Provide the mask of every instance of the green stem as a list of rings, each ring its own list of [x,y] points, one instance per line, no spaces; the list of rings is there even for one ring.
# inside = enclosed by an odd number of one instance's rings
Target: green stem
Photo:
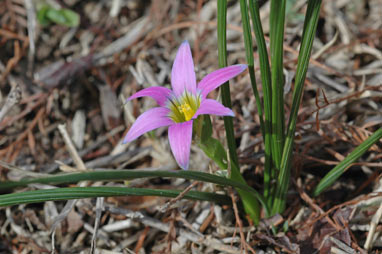
[[[218,49],[219,67],[221,68],[227,66],[226,34],[226,24],[227,4],[227,0],[218,0],[217,4],[218,14]],[[229,150],[230,159],[231,165],[231,173],[230,178],[240,182],[246,184],[246,182],[240,172],[238,157],[236,151],[236,145],[235,141],[233,125],[233,121],[231,117],[224,117],[224,123],[226,132],[227,142]],[[248,192],[240,190],[237,190],[243,202],[244,207],[246,212],[249,214],[256,225],[259,223],[260,215],[260,211],[259,204],[256,198]],[[229,83],[227,82],[221,86],[222,99],[223,105],[227,107],[232,108],[231,103]]]
[[[270,41],[271,63],[272,103],[272,153],[273,165],[279,172],[284,140],[284,130],[285,126],[284,113],[284,101],[283,97],[284,93],[283,60],[283,42],[284,36],[285,10],[286,0],[271,0],[270,15]]]
[[[252,89],[255,96],[256,104],[260,120],[260,126],[263,138],[265,141],[265,130],[262,105],[257,87],[255,74],[254,63],[253,51],[252,38],[247,7],[246,0],[240,0],[240,5],[242,20],[244,38],[244,42],[246,51],[246,58],[248,65]]]
[[[272,115],[271,98],[272,93],[271,82],[271,78],[270,65],[269,65],[267,49],[265,41],[260,17],[258,1],[256,0],[249,0],[249,7],[254,31],[256,39],[260,63],[261,78],[262,82],[262,87],[264,98],[264,108],[265,130],[265,158],[264,181],[264,196],[270,206],[272,199],[270,196],[270,188],[271,175],[272,159],[271,155],[272,147],[272,132],[271,119]]]
[[[285,207],[285,199],[289,184],[290,169],[293,147],[298,111],[300,105],[303,92],[304,83],[309,63],[309,60],[318,21],[320,8],[321,4],[321,0],[309,0],[305,18],[301,45],[298,60],[295,79],[295,87],[293,93],[292,105],[291,110],[283,152],[281,160],[280,169],[275,196],[272,209],[272,214],[284,212]]]

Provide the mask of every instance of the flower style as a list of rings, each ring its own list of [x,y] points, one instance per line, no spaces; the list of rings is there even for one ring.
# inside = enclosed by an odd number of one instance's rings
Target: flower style
[[[132,99],[147,96],[151,97],[157,102],[159,106],[151,109],[139,116],[126,135],[123,142],[130,142],[147,132],[160,127],[169,126],[168,133],[170,146],[177,163],[184,169],[188,169],[190,150],[192,138],[192,128],[193,122],[199,115],[208,114],[223,116],[234,116],[232,110],[224,106],[215,100],[206,98],[209,93],[230,79],[236,76],[245,70],[248,66],[239,64],[219,69],[207,75],[196,86],[196,80],[192,56],[189,44],[186,40],[181,45],[178,51],[172,68],[171,77],[171,82],[172,90],[165,87],[152,87],[146,88],[136,93],[127,99],[128,101]]]

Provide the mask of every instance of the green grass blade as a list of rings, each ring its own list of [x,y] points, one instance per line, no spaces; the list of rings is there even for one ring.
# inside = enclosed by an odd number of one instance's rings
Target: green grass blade
[[[23,187],[35,183],[57,185],[64,184],[77,183],[81,181],[119,181],[143,178],[165,177],[174,178],[180,178],[189,180],[193,180],[212,183],[224,186],[230,186],[244,191],[248,193],[252,196],[258,198],[260,203],[265,204],[265,200],[263,198],[257,191],[250,187],[245,183],[223,177],[218,176],[207,173],[195,171],[168,171],[154,170],[150,171],[134,170],[97,170],[97,171],[74,173],[69,173],[51,176],[50,177],[26,179],[15,182],[10,181],[4,182],[0,182],[0,191],[10,190],[17,187]],[[266,214],[269,215],[269,210],[267,206],[264,206]]]
[[[321,4],[321,0],[309,0],[308,3],[307,12],[305,17],[304,26],[297,67],[295,79],[295,85],[293,93],[292,105],[283,152],[281,162],[280,171],[277,184],[277,188],[272,210],[272,214],[281,213],[285,207],[285,197],[289,185],[290,167],[290,162],[293,149],[293,145],[298,111],[300,104],[306,75],[310,56],[318,21],[320,8]]]
[[[218,8],[218,58],[219,68],[227,67],[227,61],[226,38],[226,23],[227,1],[225,0],[218,0],[217,4]],[[236,151],[236,144],[234,136],[234,132],[233,123],[232,117],[224,117],[224,123],[226,131],[227,140],[229,151],[230,159],[232,163],[238,164],[238,157]],[[229,82],[225,82],[221,87],[222,101],[223,105],[227,107],[232,108],[232,103],[231,103]]]
[[[283,42],[284,36],[285,14],[285,10],[286,0],[271,0],[270,13],[270,43],[271,65],[272,101],[271,105],[272,109],[272,156],[273,164],[279,171],[280,166],[284,141],[284,131],[285,127],[284,110],[284,87],[283,64]]]
[[[262,105],[257,87],[254,65],[253,49],[251,29],[250,27],[248,11],[246,0],[240,0],[240,7],[242,20],[244,40],[245,47],[246,53],[246,59],[248,64],[248,68],[250,76],[251,84],[254,95],[255,96],[256,104],[260,120],[260,126],[262,133],[263,138],[265,141],[265,130]]]
[[[74,187],[70,188],[62,188],[39,190],[30,191],[0,195],[0,207],[22,204],[36,203],[48,201],[53,201],[75,199],[99,197],[124,196],[149,196],[172,197],[176,197],[184,190],[164,190],[140,188],[114,187]],[[189,191],[184,197],[185,199],[198,200],[220,203],[221,204],[229,204],[233,201],[227,196],[213,193],[194,191]]]
[[[219,67],[221,68],[227,66],[226,31],[226,24],[227,4],[227,0],[217,0],[218,34],[218,51]],[[231,165],[231,171],[230,178],[246,185],[246,182],[240,173],[239,166],[238,157],[236,151],[236,146],[234,134],[233,123],[233,119],[230,117],[224,117],[224,123],[226,132],[227,142],[229,150],[230,159]],[[259,204],[256,198],[248,192],[239,189],[238,192],[240,196],[246,211],[251,217],[255,224],[258,224],[260,219],[260,211]],[[229,82],[227,82],[221,86],[222,99],[223,105],[232,109],[230,94]],[[265,209],[267,209],[265,202],[263,205]]]
[[[272,201],[270,197],[270,188],[272,160],[271,156],[272,146],[272,139],[271,135],[272,131],[271,119],[272,115],[271,100],[271,95],[272,91],[271,84],[271,78],[270,65],[269,65],[267,49],[265,41],[260,17],[258,1],[256,0],[249,0],[249,7],[253,28],[255,34],[259,56],[261,76],[262,83],[262,87],[264,99],[264,110],[265,148],[265,158],[264,181],[264,196],[268,203],[268,204]]]
[[[325,176],[319,183],[316,187],[313,193],[314,196],[317,196],[323,192],[327,188],[333,184],[346,170],[353,163],[357,161],[371,146],[377,142],[382,138],[382,128],[381,128],[368,138],[360,145],[356,148],[342,161],[327,174]]]

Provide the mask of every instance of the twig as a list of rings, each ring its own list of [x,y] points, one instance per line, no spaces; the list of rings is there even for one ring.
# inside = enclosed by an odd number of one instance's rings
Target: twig
[[[338,37],[338,31],[336,31],[336,32],[332,39],[326,44],[315,53],[313,54],[311,58],[315,60],[317,59],[328,49],[335,43]]]
[[[25,170],[24,170],[21,168],[8,163],[4,161],[0,160],[0,166],[5,168],[16,173],[18,177],[25,177],[25,176],[38,178],[43,177],[47,177],[52,175],[42,173],[38,173]]]
[[[57,126],[59,130],[64,139],[64,141],[69,152],[75,164],[79,171],[86,171],[86,168],[84,163],[78,153],[68,133],[64,124],[61,124]],[[54,254],[55,252],[55,243],[54,245],[56,227],[65,219],[76,203],[78,201],[75,199],[73,200],[68,200],[64,208],[59,215],[55,218],[54,223],[51,228],[52,236],[51,234],[52,249],[51,253]],[[93,232],[93,236],[92,240],[94,238],[97,230],[97,227]],[[87,184],[86,182],[82,182],[79,186],[83,186]],[[99,201],[102,198],[97,198],[97,205]],[[96,222],[97,224],[97,219]],[[93,240],[92,243],[93,245]]]
[[[0,122],[0,131],[1,131],[12,124],[18,120],[22,119],[24,117],[42,104],[46,102],[46,97],[47,99],[48,95],[49,94],[41,93],[26,98],[21,100],[21,104],[30,102],[31,103],[27,105],[24,110],[17,115],[12,117],[7,118],[2,122]],[[31,102],[36,99],[36,102]]]
[[[198,184],[198,181],[195,181],[190,185],[176,197],[172,199],[162,206],[159,210],[164,213],[165,212],[170,208],[170,206],[174,204],[184,197],[190,190]]]
[[[55,254],[55,234],[57,226],[64,220],[72,209],[75,204],[77,200],[68,200],[64,207],[58,216],[54,218],[54,222],[51,227],[51,254]]]
[[[36,12],[32,0],[24,0],[24,4],[27,11],[27,17],[28,23],[27,22],[28,35],[29,43],[28,62],[28,68],[27,75],[31,77],[32,76],[35,51],[36,25]]]
[[[11,108],[20,102],[22,96],[21,91],[19,84],[13,84],[11,90],[9,93],[3,106],[0,111],[0,123],[6,115],[10,110]]]
[[[343,229],[342,226],[337,223],[330,218],[329,214],[327,214],[324,212],[321,207],[320,207],[316,204],[314,202],[309,196],[306,192],[304,192],[302,188],[298,186],[298,191],[302,200],[303,200],[314,210],[319,214],[322,215],[322,214],[326,214],[325,216],[328,223],[334,228],[339,231]],[[304,227],[308,226],[306,225],[302,226]],[[310,225],[312,224],[308,223],[310,227]]]
[[[96,240],[99,227],[100,223],[100,220],[103,208],[104,198],[102,197],[98,198],[97,197],[96,208],[96,216],[94,225],[94,229],[92,237],[90,253],[93,254],[95,253]]]
[[[114,18],[119,14],[121,7],[121,0],[113,0],[112,3],[112,5],[110,9],[109,15],[113,18]]]
[[[330,235],[329,239],[332,243],[336,244],[338,247],[344,251],[346,252],[344,253],[354,254],[357,252],[346,244],[342,242],[342,241],[335,238],[331,236]]]
[[[201,237],[203,237],[203,234],[192,226],[192,224],[185,219],[187,218],[182,217],[182,215],[178,213],[177,218],[176,216],[176,220],[182,222],[184,226],[196,234],[197,234]]]
[[[143,245],[147,235],[149,231],[149,227],[145,227],[143,231],[140,235],[137,242],[136,246],[134,250],[134,253],[140,253],[140,249],[141,249]]]
[[[371,221],[370,226],[369,232],[365,243],[364,246],[364,247],[366,250],[370,250],[372,248],[374,239],[374,235],[376,230],[376,228],[382,216],[382,203],[381,203],[377,211],[374,215]]]
[[[145,147],[141,148],[138,148],[133,150],[121,152],[122,153],[111,155],[107,155],[100,157],[96,158],[85,163],[86,167],[89,168],[95,168],[104,167],[112,164],[115,165],[120,164],[124,164],[122,165],[118,168],[123,168],[125,165],[130,164],[148,155],[151,151],[151,147]]]
[[[93,58],[95,62],[97,62],[103,58],[111,56],[114,54],[119,52],[130,46],[151,30],[152,28],[151,24],[149,22],[148,23],[149,19],[148,17],[144,17],[139,19],[135,22],[129,26],[129,29],[127,33],[123,36],[114,41],[106,47],[100,52],[96,53]]]
[[[108,141],[108,138],[111,137],[124,130],[125,128],[124,126],[120,125],[104,135],[103,135],[97,139],[94,143],[78,152],[81,157],[87,154],[93,150],[97,148],[105,142]],[[59,166],[57,163],[54,163],[46,168],[45,172],[52,172],[56,170]],[[61,161],[65,164],[69,164],[73,162],[73,158],[69,157]]]
[[[239,225],[239,229],[241,241],[242,247],[243,249],[244,247],[245,253],[248,253],[247,243],[246,242],[243,230],[243,227],[242,222],[240,218],[236,202],[236,199],[233,193],[233,192],[231,188],[229,191],[229,194],[232,200],[233,208],[237,224]]]
[[[330,253],[333,254],[351,254],[349,253],[344,251],[334,246],[331,246]]]
[[[77,168],[81,171],[86,171],[86,167],[84,163],[78,153],[68,133],[66,129],[65,124],[61,124],[57,126],[60,132],[63,137],[65,143],[69,153],[75,164]]]

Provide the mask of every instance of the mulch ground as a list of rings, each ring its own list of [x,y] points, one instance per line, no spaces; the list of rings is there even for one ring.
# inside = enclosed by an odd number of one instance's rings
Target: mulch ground
[[[324,0],[298,120],[291,183],[286,212],[262,221],[260,227],[255,227],[243,217],[238,216],[237,206],[222,206],[210,203],[180,200],[167,209],[162,209],[169,199],[154,197],[117,197],[22,205],[0,209],[0,253],[196,253],[352,253],[381,252],[381,193],[382,147],[379,141],[326,192],[313,199],[310,193],[324,175],[382,125],[382,4],[380,0],[358,1],[332,1]],[[170,84],[169,76],[176,51],[182,41],[187,40],[191,43],[198,81],[217,67],[216,1],[145,1],[133,0],[93,1],[63,0],[55,2],[78,13],[81,19],[79,27],[71,28],[54,24],[42,27],[35,19],[34,1],[4,0],[0,3],[0,137],[0,177],[2,181],[71,171],[78,167],[78,161],[73,161],[65,142],[65,132],[71,139],[86,168],[129,169],[177,169],[171,154],[165,130],[158,129],[153,136],[145,136],[129,144],[121,144],[126,131],[140,114],[155,105],[150,99],[139,99],[125,104],[125,99],[144,87]],[[231,81],[231,96],[236,117],[234,121],[241,169],[249,184],[261,191],[264,156],[258,117],[248,75],[244,74]],[[284,49],[286,117],[290,113],[291,97],[306,4],[301,0],[288,1]],[[228,64],[246,63],[239,4],[230,0],[228,10]],[[170,179],[142,179],[122,183],[83,183],[88,186],[106,185],[174,189],[186,189],[192,182]],[[191,154],[190,168],[214,173],[219,169],[194,145]],[[269,2],[260,1],[264,33],[269,33]],[[224,127],[222,118],[213,117],[214,136],[224,141]],[[222,191],[219,187],[196,182],[192,188],[205,191]],[[46,185],[34,185],[17,191],[50,188]],[[273,234],[270,223],[278,225],[279,233]],[[258,57],[255,45],[254,53],[258,68]],[[236,200],[234,191],[226,193]],[[256,80],[261,84],[259,69]]]

